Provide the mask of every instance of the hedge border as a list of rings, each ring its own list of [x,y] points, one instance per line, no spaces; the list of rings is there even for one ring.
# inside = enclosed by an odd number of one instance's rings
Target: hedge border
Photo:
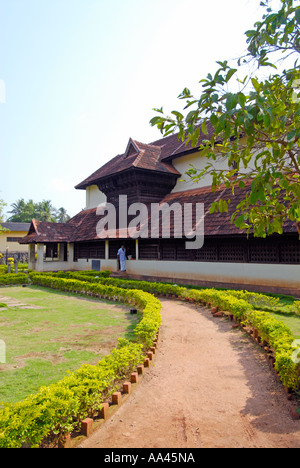
[[[134,287],[156,295],[159,297],[171,296],[172,297],[178,297],[195,302],[211,305],[225,311],[229,312],[235,316],[239,321],[243,321],[254,329],[258,329],[258,333],[263,336],[263,340],[271,346],[274,352],[275,362],[275,368],[279,375],[284,386],[295,390],[299,388],[300,374],[300,366],[293,361],[293,356],[295,349],[293,346],[294,336],[290,329],[280,321],[271,316],[269,312],[258,310],[256,306],[249,303],[264,300],[275,305],[276,299],[260,293],[252,293],[247,291],[223,290],[217,290],[213,288],[201,289],[193,289],[167,283],[151,282],[106,277],[96,279],[94,274],[86,275],[86,272],[56,272],[55,277],[81,278],[94,285],[104,285],[111,287],[130,288]]]
[[[159,296],[169,296],[212,307],[215,312],[219,310],[229,314],[245,329],[250,326],[254,338],[259,342],[261,336],[266,348],[272,351],[275,362],[274,366],[284,386],[292,390],[297,390],[299,386],[300,374],[300,366],[295,363],[292,358],[294,351],[292,344],[295,338],[290,329],[267,312],[257,310],[242,296],[249,298],[249,294],[264,296],[260,294],[244,292],[232,293],[223,290],[207,289],[197,290],[170,284],[111,278],[104,275],[97,279],[91,275],[64,273],[57,273],[53,275],[46,273],[37,273],[31,272],[29,276],[32,283],[60,290],[90,295],[96,297],[123,302],[134,305],[142,311],[143,316],[135,330],[137,338],[136,346],[140,346],[140,352],[145,351],[152,344],[161,322],[160,310],[162,305],[152,294]],[[15,443],[19,446],[23,446],[31,437],[31,446],[37,446],[41,441],[41,436],[46,437],[40,426],[39,431],[30,436],[28,432],[23,430],[22,437],[16,432]],[[59,415],[67,420],[64,425],[58,424],[56,419],[56,426],[49,428],[47,434],[56,432],[62,436],[70,427],[70,415]],[[6,407],[2,413],[8,411],[10,418],[13,414],[18,417],[20,413],[18,406],[22,407],[30,398],[38,398],[40,392],[35,396],[31,396],[16,405]],[[51,388],[57,392],[64,379],[53,386],[41,388],[45,392]],[[1,431],[1,412],[0,415],[0,448],[5,433]],[[78,375],[84,371],[84,366],[70,376]],[[123,340],[120,347],[124,349],[130,343]],[[66,394],[63,399],[59,399],[61,406],[65,402]],[[126,289],[135,285],[140,289]],[[101,406],[98,399],[96,404]],[[119,346],[114,352],[118,352]],[[120,287],[114,286],[117,283]],[[74,399],[74,392],[71,397]]]
[[[244,323],[253,330],[258,330],[258,334],[262,336],[263,341],[271,348],[274,356],[275,369],[285,387],[295,390],[299,389],[300,375],[300,366],[294,362],[293,357],[295,350],[293,343],[295,339],[294,335],[288,327],[280,321],[271,316],[268,311],[259,309],[259,305],[265,309],[272,307],[276,307],[278,300],[273,297],[259,293],[255,293],[246,291],[226,290],[219,290],[212,288],[193,289],[168,283],[152,282],[119,278],[95,278],[96,273],[86,275],[86,272],[57,272],[56,276],[62,277],[66,276],[70,278],[80,278],[94,284],[117,285],[122,288],[130,288],[134,287],[138,289],[145,290],[159,297],[179,297],[185,300],[208,305],[230,313],[239,321]]]
[[[120,339],[117,347],[109,355],[104,357],[96,366],[85,364],[78,369],[55,384],[42,388],[34,395],[30,395],[20,402],[13,404],[6,404],[0,414],[0,448],[39,447],[48,436],[60,438],[65,434],[75,429],[83,419],[96,409],[101,411],[103,401],[114,393],[120,384],[120,381],[128,376],[136,366],[144,361],[144,354],[153,344],[161,322],[161,302],[150,294],[136,290],[125,290],[120,288],[97,285],[90,285],[86,282],[56,278],[32,273],[30,277],[32,283],[53,288],[82,294],[86,294],[104,299],[124,302],[136,306],[142,314],[142,318],[134,331],[136,342]]]

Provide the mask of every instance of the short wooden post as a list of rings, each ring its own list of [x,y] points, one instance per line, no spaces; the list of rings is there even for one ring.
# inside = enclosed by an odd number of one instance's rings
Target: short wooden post
[[[131,375],[131,382],[134,383],[138,383],[138,374],[137,372],[133,372]]]
[[[131,382],[124,382],[123,387],[123,389],[124,393],[129,394],[131,393]]]
[[[108,403],[104,403],[101,405],[101,409],[99,413],[100,417],[104,419],[104,420],[108,419],[109,404]]]
[[[72,445],[71,434],[69,433],[65,434],[64,434],[59,438],[58,443],[58,448],[71,448]]]
[[[92,430],[93,423],[93,419],[89,418],[85,418],[81,423],[81,432],[87,437],[91,434]]]
[[[114,394],[113,392],[112,399],[112,404],[117,405],[121,404],[121,392],[115,392]]]

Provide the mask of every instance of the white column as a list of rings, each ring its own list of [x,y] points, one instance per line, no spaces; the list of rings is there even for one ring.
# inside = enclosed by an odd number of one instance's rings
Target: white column
[[[109,258],[109,240],[105,240],[105,260],[108,260]]]
[[[58,260],[59,262],[63,262],[64,260],[64,245],[63,243],[59,243],[58,246]]]
[[[28,249],[28,268],[32,270],[35,270],[36,265],[35,252],[35,244],[29,244]]]
[[[39,271],[43,271],[44,253],[44,244],[40,243],[38,243],[37,246],[37,253],[36,270]]]
[[[69,265],[73,264],[74,260],[74,243],[69,243],[68,246],[68,263]]]
[[[135,245],[136,249],[136,260],[139,260],[139,242],[137,238],[136,241]]]

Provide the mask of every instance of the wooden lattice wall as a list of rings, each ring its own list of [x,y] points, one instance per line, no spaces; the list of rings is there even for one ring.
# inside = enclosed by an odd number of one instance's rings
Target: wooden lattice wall
[[[185,250],[185,239],[139,239],[139,260],[186,261],[211,262],[244,263],[294,264],[300,264],[300,242],[296,236],[281,236],[277,238],[266,239],[226,238],[206,238],[203,247],[198,250]],[[91,242],[75,243],[74,250],[74,254],[75,260],[80,259],[105,259],[105,241],[99,241],[97,242]],[[125,241],[121,240],[109,240],[109,259],[116,259],[118,250],[123,242],[125,245],[128,253],[135,259],[135,240],[130,239]]]

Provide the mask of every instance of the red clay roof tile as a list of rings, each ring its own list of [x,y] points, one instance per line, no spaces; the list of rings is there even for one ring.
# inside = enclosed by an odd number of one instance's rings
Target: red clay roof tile
[[[169,204],[178,203],[182,206],[186,203],[191,203],[195,207],[197,203],[203,203],[205,216],[204,221],[204,232],[205,236],[227,236],[245,235],[245,231],[242,231],[231,222],[231,217],[235,210],[238,204],[244,197],[245,189],[236,189],[234,197],[229,189],[222,187],[214,193],[209,186],[181,192],[169,193],[161,202]],[[74,242],[98,240],[97,227],[100,217],[97,213],[97,208],[87,210],[83,210],[66,223],[52,223],[33,220],[28,235],[19,242],[23,244],[45,242]],[[212,203],[220,199],[231,200],[229,207],[228,213],[216,213],[210,214],[209,210]],[[284,223],[284,233],[297,233],[297,225],[289,220]],[[170,218],[170,237],[176,237],[176,224],[172,215]],[[117,238],[130,238],[130,234],[126,230],[117,230]],[[196,221],[196,213],[193,209],[192,228],[195,229]],[[151,215],[149,212],[148,224],[150,230],[151,222]],[[179,234],[185,233],[183,224]],[[110,238],[114,237],[112,232],[107,234]],[[160,228],[159,238],[162,234]]]

